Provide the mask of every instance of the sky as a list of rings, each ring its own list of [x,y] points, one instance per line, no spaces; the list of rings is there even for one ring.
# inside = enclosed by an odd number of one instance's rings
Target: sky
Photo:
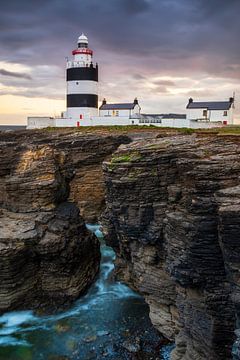
[[[100,101],[105,97],[108,102],[130,102],[137,96],[143,113],[185,113],[189,96],[196,100],[226,100],[235,93],[236,105],[235,116],[240,123],[240,48],[239,44],[240,30],[240,0],[66,0],[14,0],[8,1],[0,0],[0,124],[21,124],[26,123],[27,116],[54,116],[65,110],[65,75],[66,57],[71,57],[71,51],[77,47],[77,38],[83,32],[89,37],[89,46],[94,52],[94,59],[99,63],[100,81]]]

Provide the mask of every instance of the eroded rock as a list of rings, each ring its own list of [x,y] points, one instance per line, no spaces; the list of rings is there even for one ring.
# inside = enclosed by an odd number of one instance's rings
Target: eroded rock
[[[116,149],[121,143],[131,141],[125,136],[93,135],[82,134],[73,130],[64,132],[53,132],[46,130],[5,134],[0,134],[0,313],[5,311],[28,308],[49,311],[66,305],[80,296],[92,283],[99,269],[100,255],[98,239],[86,229],[85,223],[79,212],[79,208],[86,221],[96,221],[104,206],[104,192],[101,165],[102,161]]]
[[[171,360],[226,360],[232,358],[231,352],[234,339],[234,330],[237,325],[235,320],[239,317],[239,272],[240,256],[238,252],[240,227],[239,179],[240,175],[240,137],[206,136],[198,136],[194,135],[173,137],[135,143],[118,151],[111,160],[104,163],[104,170],[107,193],[106,198],[107,208],[103,217],[103,221],[109,244],[113,245],[117,253],[117,276],[142,293],[150,307],[150,316],[157,329],[168,338],[177,342],[171,356]]]

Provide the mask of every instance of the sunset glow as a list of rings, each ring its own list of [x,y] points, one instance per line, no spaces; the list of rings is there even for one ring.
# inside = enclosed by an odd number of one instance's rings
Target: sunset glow
[[[233,0],[229,2],[213,0],[206,2],[202,0],[188,1],[124,0],[100,2],[96,0],[76,2],[71,0],[67,3],[62,1],[44,1],[38,4],[24,1],[20,4],[4,3],[0,15],[3,25],[8,18],[14,26],[1,31],[0,39],[1,45],[0,68],[0,123],[25,123],[28,115],[41,115],[55,116],[65,110],[65,57],[70,57],[75,44],[74,39],[83,31],[89,35],[91,48],[95,53],[95,58],[100,66],[100,99],[106,97],[109,102],[120,101],[131,101],[138,96],[143,112],[152,113],[173,112],[184,113],[189,96],[200,100],[226,100],[235,93],[236,103],[235,118],[240,120],[240,70],[238,40],[240,26],[237,17],[240,2]]]

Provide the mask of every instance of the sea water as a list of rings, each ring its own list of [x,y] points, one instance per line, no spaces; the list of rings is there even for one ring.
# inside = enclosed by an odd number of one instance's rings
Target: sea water
[[[169,354],[172,348],[168,347],[161,348],[157,345],[161,339],[150,323],[149,316],[149,309],[143,298],[121,282],[115,281],[113,274],[115,255],[113,249],[105,245],[99,226],[88,226],[89,230],[95,233],[101,242],[101,252],[102,256],[99,276],[86,295],[79,299],[69,310],[52,315],[44,316],[37,316],[31,311],[20,311],[7,313],[0,317],[0,360],[78,360],[103,359],[126,360],[135,358],[134,351],[138,352],[138,359],[169,359]],[[140,356],[138,349],[139,344],[141,344]]]

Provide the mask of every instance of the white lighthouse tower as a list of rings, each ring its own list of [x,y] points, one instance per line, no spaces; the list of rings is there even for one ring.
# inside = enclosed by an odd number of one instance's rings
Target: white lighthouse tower
[[[98,65],[92,63],[93,51],[88,48],[88,39],[83,33],[78,39],[78,48],[72,51],[73,59],[67,62],[67,68],[66,72],[67,82],[67,118],[76,121],[76,125],[84,124],[85,125],[90,124],[90,120],[92,116],[98,116]]]

